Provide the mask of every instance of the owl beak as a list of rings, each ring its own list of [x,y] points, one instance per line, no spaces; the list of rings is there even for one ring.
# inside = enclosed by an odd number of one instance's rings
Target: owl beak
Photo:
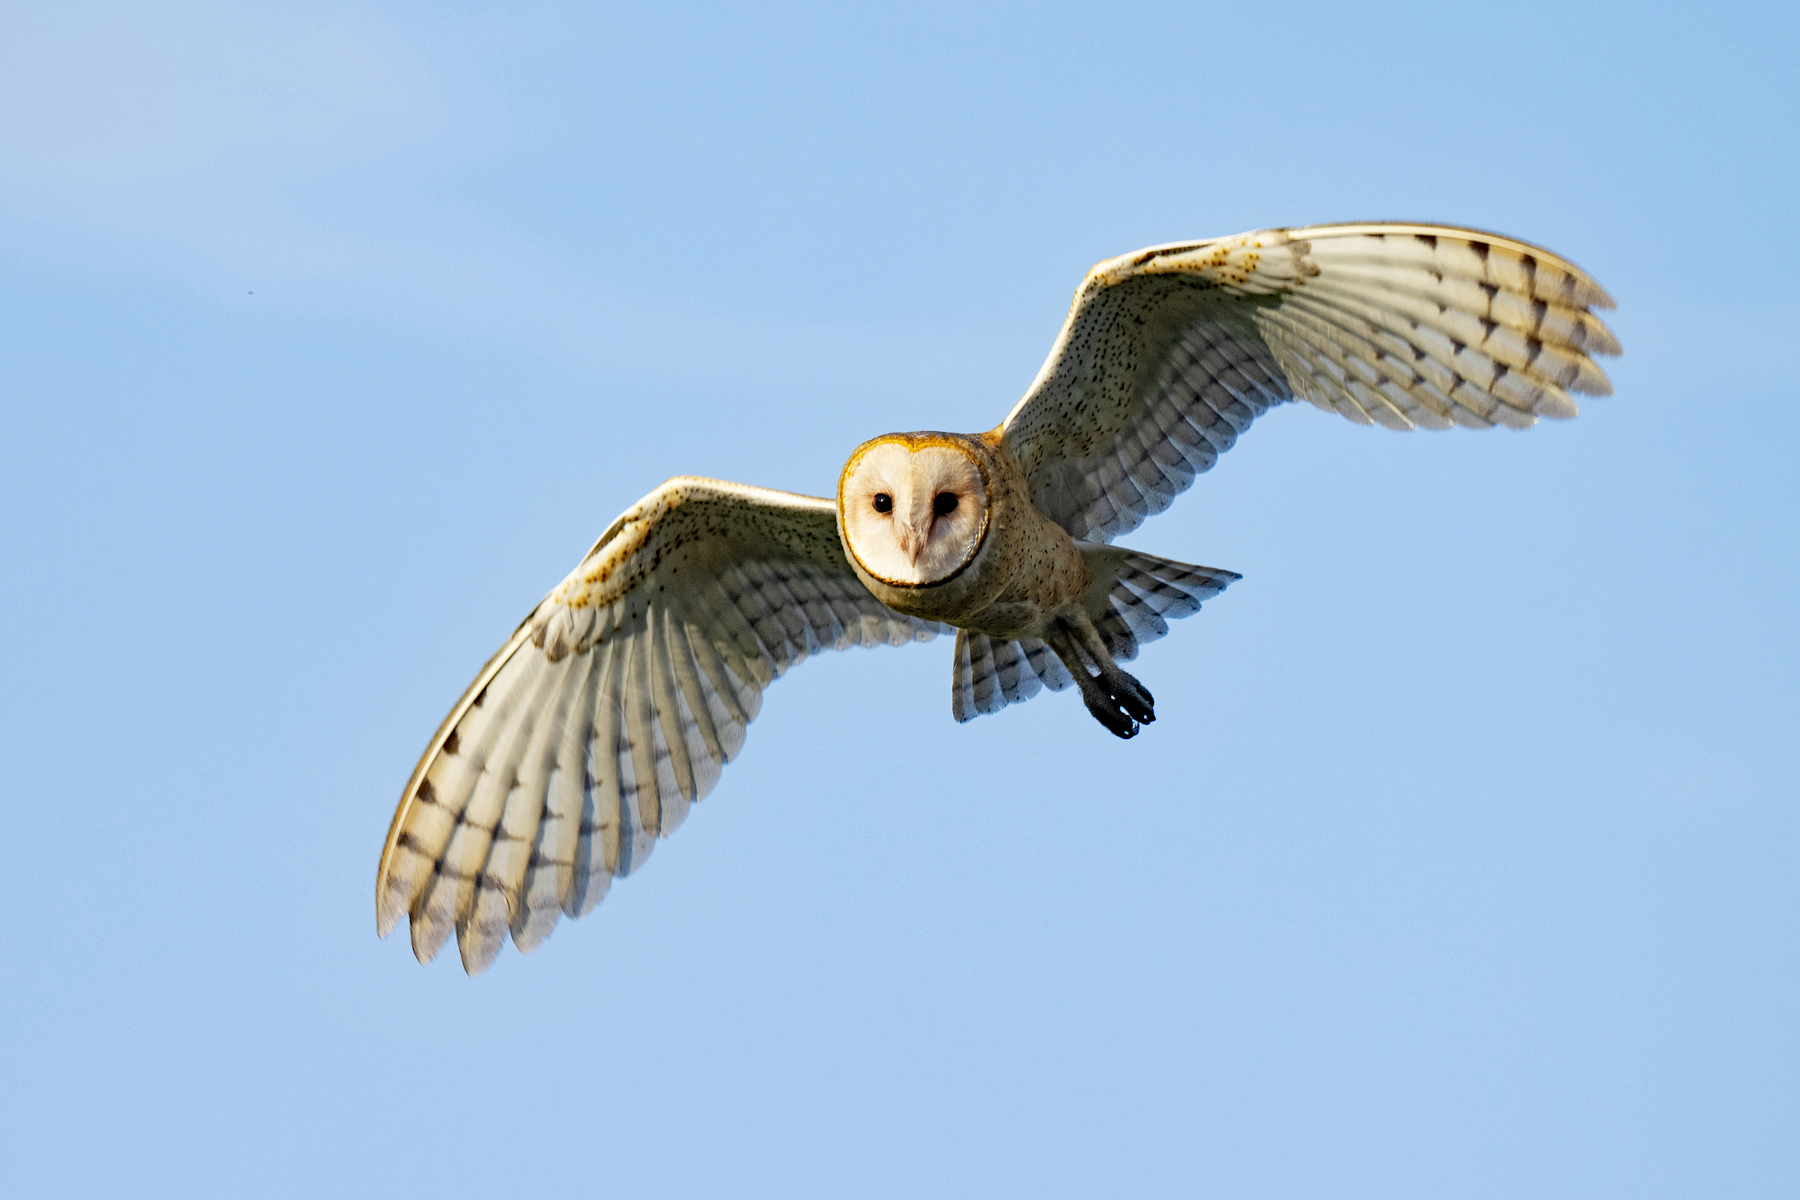
[[[908,557],[911,564],[916,566],[918,560],[926,546],[929,539],[929,526],[923,527],[913,522],[908,522],[903,525],[899,535],[900,548]]]

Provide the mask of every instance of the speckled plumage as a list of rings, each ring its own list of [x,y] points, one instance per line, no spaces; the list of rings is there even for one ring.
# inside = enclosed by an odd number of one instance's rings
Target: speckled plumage
[[[485,970],[508,935],[524,951],[546,938],[561,915],[583,915],[704,797],[739,749],[767,685],[815,650],[921,641],[956,627],[951,711],[960,722],[1074,683],[1095,715],[1123,737],[1151,718],[1149,693],[1116,666],[1238,577],[1107,545],[1168,505],[1270,406],[1299,398],[1358,422],[1400,429],[1532,425],[1539,416],[1575,416],[1570,393],[1611,391],[1591,355],[1619,353],[1616,340],[1591,310],[1613,303],[1583,272],[1552,254],[1506,238],[1437,226],[1371,224],[1276,230],[1152,248],[1099,263],[1084,280],[1047,362],[1005,423],[986,434],[892,434],[859,447],[846,464],[836,502],[699,478],[671,479],[621,516],[481,671],[429,744],[400,799],[377,875],[378,932],[409,916],[415,955],[427,962],[455,932],[467,971]],[[846,522],[847,480],[871,446],[948,447],[978,466],[983,509],[953,570],[904,585],[865,570]]]

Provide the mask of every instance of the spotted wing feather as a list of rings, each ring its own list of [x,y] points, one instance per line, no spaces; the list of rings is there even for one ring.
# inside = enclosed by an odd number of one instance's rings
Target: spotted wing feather
[[[1109,542],[1163,509],[1271,406],[1298,398],[1359,423],[1398,429],[1532,425],[1539,418],[1577,415],[1570,393],[1608,394],[1612,388],[1592,357],[1619,353],[1618,342],[1592,310],[1613,308],[1612,299],[1577,267],[1540,248],[1493,235],[1432,225],[1366,224],[1266,230],[1210,241],[1155,247],[1098,264],[1083,282],[1052,352],[1032,386],[1002,427],[1025,472],[1034,502],[1078,540]]]
[[[859,583],[841,551],[832,501],[682,477],[666,483],[613,523],[577,569],[545,599],[480,673],[429,745],[398,805],[377,876],[377,922],[382,936],[407,915],[416,956],[429,962],[454,931],[468,972],[485,970],[509,935],[522,951],[540,944],[562,915],[580,916],[600,901],[613,878],[628,875],[715,785],[722,766],[737,754],[768,684],[818,650],[928,640],[940,627],[888,610]]]

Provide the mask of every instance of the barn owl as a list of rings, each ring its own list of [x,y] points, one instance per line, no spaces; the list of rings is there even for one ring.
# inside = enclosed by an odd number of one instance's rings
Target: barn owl
[[[1532,425],[1539,416],[1574,417],[1573,393],[1611,392],[1592,355],[1619,353],[1618,342],[1591,310],[1612,308],[1610,297],[1572,263],[1525,243],[1466,230],[1426,225],[1364,224],[1282,229],[1154,247],[1099,263],[1084,279],[1046,362],[1007,419],[985,434],[897,433],[871,439],[850,453],[831,500],[694,477],[671,478],[618,518],[482,669],[433,737],[404,790],[378,867],[377,928],[383,936],[408,915],[415,956],[429,962],[454,930],[467,972],[486,970],[508,935],[522,952],[541,944],[561,916],[582,916],[684,819],[739,751],[768,684],[816,650],[922,641],[955,629],[951,708],[957,722],[1072,685],[1105,729],[1128,738],[1155,717],[1151,692],[1117,665],[1239,577],[1225,570],[1179,563],[1109,544],[1170,504],[1269,407],[1299,398],[1356,422],[1398,429]]]

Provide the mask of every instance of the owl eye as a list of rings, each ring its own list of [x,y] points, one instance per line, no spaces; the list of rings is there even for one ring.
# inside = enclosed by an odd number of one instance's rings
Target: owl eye
[[[959,502],[957,494],[949,492],[940,492],[935,497],[933,503],[933,513],[938,516],[945,516],[955,511]]]
[[[891,496],[885,493],[877,493],[873,499],[873,506],[876,512],[884,514],[892,510],[893,504]]]

